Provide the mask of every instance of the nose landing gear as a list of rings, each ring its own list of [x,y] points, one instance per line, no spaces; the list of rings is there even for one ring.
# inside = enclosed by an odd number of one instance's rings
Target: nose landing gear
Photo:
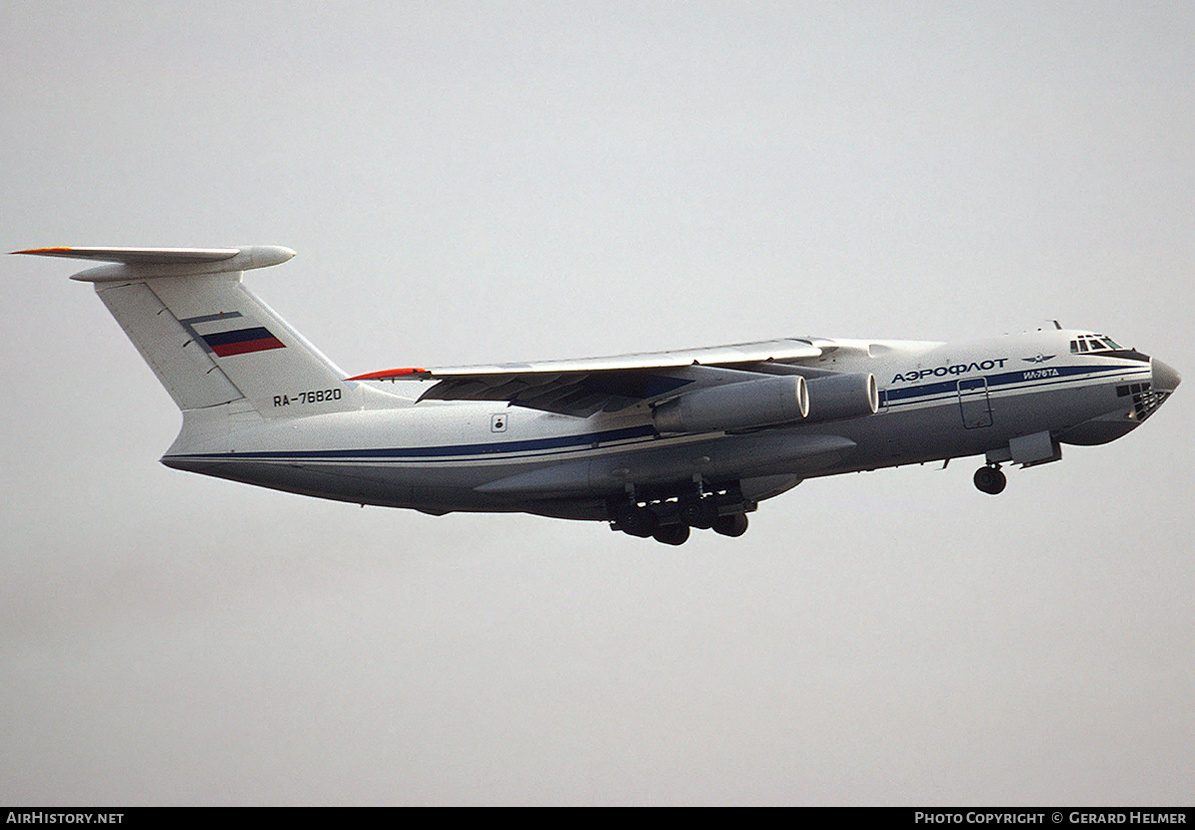
[[[980,491],[990,495],[996,495],[1004,490],[1007,482],[1006,476],[1000,469],[999,464],[991,464],[979,468],[975,473],[973,479],[975,485]]]

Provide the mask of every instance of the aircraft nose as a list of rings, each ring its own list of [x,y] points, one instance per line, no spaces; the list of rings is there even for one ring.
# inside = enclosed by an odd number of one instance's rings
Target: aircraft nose
[[[1181,381],[1181,377],[1176,370],[1156,358],[1151,358],[1152,384],[1153,391],[1173,392]]]

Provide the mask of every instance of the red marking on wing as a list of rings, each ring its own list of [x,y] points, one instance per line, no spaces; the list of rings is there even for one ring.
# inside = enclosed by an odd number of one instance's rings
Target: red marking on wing
[[[368,373],[347,378],[347,380],[372,380],[391,379],[416,375],[427,375],[431,373],[427,370],[422,368],[400,368]]]

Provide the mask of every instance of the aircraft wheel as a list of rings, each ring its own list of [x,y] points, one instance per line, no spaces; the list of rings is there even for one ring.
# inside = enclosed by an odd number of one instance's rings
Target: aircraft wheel
[[[674,524],[660,527],[652,534],[655,539],[662,543],[672,545],[680,545],[687,541],[690,535],[690,527],[685,524]]]
[[[730,537],[737,537],[742,535],[746,532],[748,525],[748,517],[744,514],[740,513],[731,515],[719,517],[713,524],[713,528],[716,533]]]
[[[1004,490],[1007,482],[1006,475],[996,466],[985,466],[978,469],[974,475],[974,485],[982,492],[992,495],[998,494]]]
[[[652,509],[632,504],[628,504],[621,507],[617,512],[616,518],[619,528],[630,535],[642,538],[650,537],[658,530],[659,524],[657,515]]]
[[[681,520],[687,525],[701,529],[707,529],[712,527],[717,518],[716,505],[711,497],[710,499],[693,499],[681,502],[680,511]]]

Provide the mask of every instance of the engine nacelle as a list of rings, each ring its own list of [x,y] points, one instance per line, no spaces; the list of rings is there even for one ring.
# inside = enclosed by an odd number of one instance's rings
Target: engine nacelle
[[[874,375],[870,373],[828,376],[809,380],[807,384],[810,403],[807,421],[819,422],[866,416],[876,413],[879,407],[878,385]]]
[[[800,376],[784,376],[724,385],[698,390],[667,402],[654,409],[653,423],[659,431],[667,433],[694,433],[751,428],[800,421],[808,414],[810,402],[805,379]]]

